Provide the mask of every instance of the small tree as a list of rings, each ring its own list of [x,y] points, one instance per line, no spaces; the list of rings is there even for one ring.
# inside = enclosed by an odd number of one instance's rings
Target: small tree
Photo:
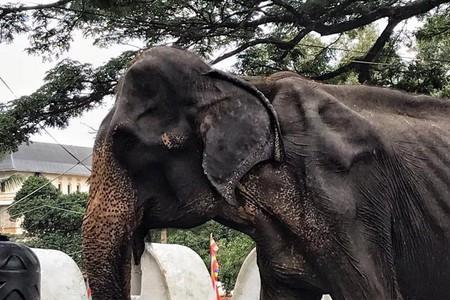
[[[22,187],[17,193],[12,207],[8,209],[12,219],[23,217],[23,228],[27,231],[22,240],[26,244],[32,247],[55,249],[62,251],[70,255],[77,263],[81,263],[81,223],[87,200],[87,193],[76,193],[64,195],[60,192],[51,184],[49,180],[43,177],[31,176],[24,182]]]
[[[10,190],[11,190],[21,185],[25,179],[25,178],[23,175],[19,174],[13,174],[8,176],[2,177],[0,177],[0,185],[2,186],[2,190],[4,188]],[[1,160],[1,156],[0,158]]]

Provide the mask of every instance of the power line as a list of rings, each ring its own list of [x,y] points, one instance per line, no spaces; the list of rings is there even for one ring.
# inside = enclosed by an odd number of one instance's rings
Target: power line
[[[11,88],[1,76],[0,75],[0,80],[5,86],[14,97],[17,98],[17,96]]]
[[[69,254],[66,253],[68,256],[72,256],[76,254],[78,254],[82,252],[82,250],[79,250],[71,253],[67,253]]]
[[[15,218],[21,215],[25,215],[26,214],[43,208],[47,208],[54,209],[77,214],[81,214],[82,215],[83,213],[78,211],[66,209],[60,207],[52,206],[47,204],[43,204],[32,209],[21,212],[19,212],[13,215],[10,215],[11,218]]]
[[[90,173],[91,171],[91,169],[87,166],[76,156],[64,145],[58,142],[58,140],[52,135],[51,135],[49,131],[41,125],[40,126],[42,130],[43,130],[64,150],[72,157],[88,170]]]
[[[21,215],[35,211],[42,208],[44,206],[37,206],[39,207],[35,207],[32,209],[28,210],[12,215],[10,215],[10,218],[15,218]]]
[[[81,122],[79,123],[85,126],[91,130],[92,131],[88,133],[92,134],[96,134],[98,130],[94,128],[88,124],[84,123],[85,122]]]
[[[59,210],[67,212],[69,212],[82,215],[85,213],[77,211],[63,208],[61,207],[53,206],[46,204],[45,204],[41,206],[53,209],[58,210]]]

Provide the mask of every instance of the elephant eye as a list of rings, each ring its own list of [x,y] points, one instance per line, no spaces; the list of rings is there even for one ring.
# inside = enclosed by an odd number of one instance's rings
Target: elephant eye
[[[145,111],[143,112],[146,113],[152,113],[157,111],[158,110],[158,106],[156,105],[152,106],[147,107]]]
[[[150,106],[146,108],[143,112],[139,114],[138,119],[139,119],[146,116],[152,115],[157,112],[159,107],[156,105],[152,106]]]

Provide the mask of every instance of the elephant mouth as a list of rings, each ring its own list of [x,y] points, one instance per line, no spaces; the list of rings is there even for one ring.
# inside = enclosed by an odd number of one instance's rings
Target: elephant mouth
[[[203,196],[199,195],[191,201],[185,200],[181,200],[173,191],[170,184],[164,178],[160,178],[161,180],[157,182],[153,182],[152,187],[147,186],[148,189],[142,193],[138,193],[138,207],[143,207],[143,221],[147,228],[152,229],[158,229],[170,227],[177,228],[191,228],[200,225],[214,217],[212,213],[207,213],[212,209],[203,207],[198,203],[213,203],[208,195]]]
[[[126,147],[133,146],[140,142],[139,141],[138,137],[134,134],[130,128],[123,126],[117,126],[113,131],[111,136],[113,141],[121,141],[120,143],[114,142],[113,145],[114,154],[119,154],[124,150],[126,150]]]
[[[129,129],[125,127],[118,127],[113,131],[112,138],[112,151],[114,156],[121,165],[127,166],[127,170],[130,171],[139,172],[139,170],[145,168],[144,160],[148,155],[149,151],[135,134]]]

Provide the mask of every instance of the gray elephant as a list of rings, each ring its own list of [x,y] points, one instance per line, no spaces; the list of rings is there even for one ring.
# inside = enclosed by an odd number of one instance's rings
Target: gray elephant
[[[129,68],[120,84],[115,105],[102,124],[95,143],[90,195],[83,227],[83,249],[86,270],[95,300],[106,299],[129,299],[129,275],[132,254],[137,261],[143,250],[143,238],[149,229],[165,227],[188,228],[213,219],[250,235],[256,241],[262,280],[261,299],[319,299],[324,292],[331,294],[334,300],[349,299],[450,299],[450,263],[450,105],[448,101],[424,96],[414,96],[393,90],[363,86],[339,86],[320,84],[287,72],[245,81],[211,68],[195,55],[175,48],[161,47],[146,51]]]

